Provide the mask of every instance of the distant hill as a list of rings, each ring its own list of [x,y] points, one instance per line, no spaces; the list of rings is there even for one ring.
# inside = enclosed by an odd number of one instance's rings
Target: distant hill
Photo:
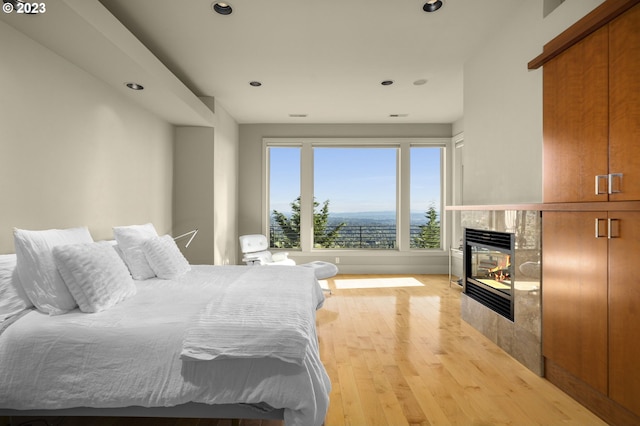
[[[395,212],[385,211],[375,211],[373,212],[344,212],[330,213],[329,220],[329,225],[337,224],[343,222],[347,223],[349,225],[396,225],[396,217]],[[414,225],[421,225],[426,223],[425,212],[412,212],[410,216],[411,224]]]
[[[389,211],[373,211],[371,212],[339,212],[335,213],[331,212],[329,216],[329,225],[332,226],[343,222],[349,225],[363,226],[366,225],[375,225],[394,226],[396,223],[396,219],[395,212]],[[410,215],[411,225],[422,225],[426,223],[425,212],[412,212]],[[273,218],[271,218],[272,224],[274,224]],[[290,215],[286,214],[284,215],[288,217]]]

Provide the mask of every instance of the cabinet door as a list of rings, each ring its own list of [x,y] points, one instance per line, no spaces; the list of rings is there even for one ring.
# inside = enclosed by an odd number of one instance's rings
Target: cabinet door
[[[543,201],[548,202],[607,201],[606,185],[602,185],[606,194],[595,195],[595,176],[608,174],[608,27],[603,27],[543,66],[543,134],[544,144],[543,165],[544,169],[543,186]]]
[[[607,238],[595,238],[595,224],[597,218],[606,218],[606,212],[544,212],[542,221],[543,247],[542,253],[543,261],[542,299],[543,317],[543,355],[603,394],[607,394],[607,244]]]
[[[625,200],[640,200],[640,21],[640,4],[610,23],[610,112],[610,173],[622,173],[623,177],[619,188],[621,192],[610,195],[610,200],[614,201]],[[619,184],[614,180],[614,188]]]
[[[640,416],[640,370],[637,365],[640,355],[640,286],[637,275],[640,256],[640,212],[611,212],[610,217],[618,220],[616,232],[620,238],[611,238],[609,245],[609,299],[610,303],[609,316],[609,368],[610,380],[609,397],[631,411]]]

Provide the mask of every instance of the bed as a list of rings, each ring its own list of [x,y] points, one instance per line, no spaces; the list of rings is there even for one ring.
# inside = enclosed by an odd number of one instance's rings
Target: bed
[[[0,327],[0,415],[77,415],[244,418],[283,418],[286,425],[322,425],[329,403],[330,382],[320,359],[315,324],[315,311],[322,306],[325,297],[311,269],[296,266],[268,267],[189,265],[188,270],[172,278],[151,278],[132,280],[135,292],[105,309],[91,313],[83,312],[80,306],[55,316],[35,308],[25,309],[5,320]]]

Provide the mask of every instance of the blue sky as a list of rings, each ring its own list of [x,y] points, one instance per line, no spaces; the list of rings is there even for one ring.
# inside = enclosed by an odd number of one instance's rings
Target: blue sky
[[[330,212],[394,211],[396,207],[396,148],[314,148],[314,193],[317,201],[321,202],[330,199]],[[439,209],[440,177],[440,150],[436,148],[411,148],[411,212],[425,212],[431,205]],[[300,148],[272,148],[270,156],[271,166],[270,186],[271,208],[284,212],[290,211],[290,204],[300,193],[300,178],[299,174]]]

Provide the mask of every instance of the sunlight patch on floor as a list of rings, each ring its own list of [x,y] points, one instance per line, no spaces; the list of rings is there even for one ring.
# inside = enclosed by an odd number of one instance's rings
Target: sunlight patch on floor
[[[318,280],[319,283],[321,288],[324,290],[330,290],[329,284],[327,280]]]
[[[334,282],[336,289],[353,289],[376,288],[414,287],[423,286],[425,285],[413,277],[391,277],[387,278],[365,278],[343,279],[335,279]]]

